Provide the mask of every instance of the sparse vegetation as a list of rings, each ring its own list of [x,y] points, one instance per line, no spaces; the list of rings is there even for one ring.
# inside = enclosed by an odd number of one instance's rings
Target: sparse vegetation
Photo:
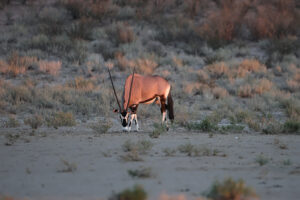
[[[135,185],[132,189],[126,189],[116,194],[112,194],[109,200],[146,200],[147,198],[147,194],[143,187],[139,185]]]
[[[57,172],[66,173],[73,172],[77,170],[77,165],[74,163],[72,163],[66,160],[62,159],[61,160],[62,164],[63,162],[63,168],[59,170],[57,170]]]
[[[139,141],[135,143],[129,140],[125,141],[125,142],[122,147],[124,151],[125,152],[129,152],[136,151],[143,154],[147,153],[152,147],[153,145],[153,143],[147,140],[139,140]]]
[[[151,169],[152,168],[142,168],[140,169],[132,170],[128,170],[128,173],[131,177],[136,178],[148,178],[152,176],[153,176]]]
[[[61,126],[75,126],[76,124],[76,122],[74,118],[72,113],[58,112],[57,112],[47,120],[48,126],[53,126],[51,127],[57,128]]]
[[[216,181],[207,192],[204,193],[205,196],[213,200],[227,200],[238,199],[240,200],[253,199],[257,198],[257,196],[253,189],[247,186],[246,185],[243,180],[240,180],[236,181],[230,178],[228,178],[221,182],[217,181]]]
[[[284,131],[283,129],[283,131],[289,133],[299,133],[300,129],[300,123],[299,121],[289,120],[291,121],[286,121],[283,126]]]
[[[43,125],[43,121],[44,121],[42,116],[38,115],[35,115],[29,118],[27,118],[24,120],[24,124],[29,125],[32,129],[36,129],[41,126]]]
[[[148,135],[152,138],[157,138],[162,134],[167,131],[167,127],[165,125],[157,123],[154,123],[154,130]]]
[[[8,120],[5,122],[4,127],[9,128],[13,128],[21,126],[20,125],[19,121],[17,120],[15,116],[10,116]]]
[[[195,157],[200,156],[226,156],[225,154],[219,155],[220,151],[216,149],[211,149],[206,147],[196,146],[189,143],[185,144],[178,147],[178,151],[181,153],[188,155],[186,156],[191,156]]]
[[[259,164],[261,166],[262,166],[268,163],[269,162],[269,158],[265,157],[264,155],[260,154],[260,155],[256,157],[255,162]]]
[[[112,122],[108,120],[104,120],[106,121],[100,121],[96,123],[92,123],[94,124],[90,125],[90,128],[94,130],[97,134],[103,134],[107,132],[111,127],[112,126]]]
[[[190,130],[198,130],[202,131],[207,132],[213,131],[217,129],[216,125],[207,118],[205,119],[199,123],[198,122],[192,123],[187,123],[185,126]]]

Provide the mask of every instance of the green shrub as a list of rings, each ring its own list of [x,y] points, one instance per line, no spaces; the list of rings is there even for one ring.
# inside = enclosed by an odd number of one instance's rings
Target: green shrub
[[[143,169],[129,170],[128,169],[128,173],[131,177],[136,178],[134,177],[141,178],[148,178],[152,176],[151,168],[141,168]]]
[[[157,138],[162,134],[167,131],[167,127],[165,125],[158,123],[156,123],[152,126],[154,126],[154,130],[148,135],[152,138]]]
[[[289,120],[290,121],[286,121],[283,126],[283,131],[289,133],[296,133],[300,131],[300,123],[299,121]]]
[[[114,194],[108,199],[111,200],[146,200],[147,198],[147,194],[143,188],[143,187],[139,185],[135,185],[132,189],[126,189],[121,192],[117,193],[118,194]]]
[[[239,180],[237,181],[230,179],[232,178],[227,178],[222,182],[216,181],[211,187],[209,191],[204,193],[205,196],[213,200],[234,200],[232,199],[239,200],[243,200],[252,198],[257,196],[253,189],[250,189],[252,188],[246,186],[243,180]]]
[[[200,130],[206,132],[210,132],[218,129],[216,125],[216,124],[213,123],[207,118],[203,120],[199,123],[198,122],[194,123],[188,123],[185,125],[188,129],[189,130]]]
[[[262,155],[260,155],[256,157],[255,161],[261,166],[262,166],[268,163],[269,161],[269,159]]]

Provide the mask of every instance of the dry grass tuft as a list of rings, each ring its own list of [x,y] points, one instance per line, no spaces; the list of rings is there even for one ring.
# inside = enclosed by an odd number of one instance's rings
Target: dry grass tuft
[[[131,60],[127,59],[124,55],[120,54],[117,54],[116,57],[118,64],[119,68],[124,71],[129,68],[133,69],[135,66],[135,68],[138,73],[145,74],[149,74],[147,75],[153,74],[154,70],[156,69],[158,65],[156,61],[154,59],[148,58],[139,58],[135,60]]]
[[[257,73],[265,73],[267,70],[265,65],[261,64],[258,60],[252,59],[245,59],[239,64],[236,74],[237,72],[237,77],[244,77],[248,74],[252,72]]]
[[[229,67],[223,62],[216,62],[218,63],[214,63],[205,67],[205,68],[210,74],[213,78],[219,78],[223,76],[228,75],[229,71]]]
[[[242,86],[241,85],[238,89],[237,95],[243,98],[253,97],[252,96],[252,89],[250,85],[249,84],[245,84],[247,85]]]
[[[263,78],[264,79],[259,80],[257,84],[256,83],[253,89],[253,92],[260,95],[267,91],[270,91],[273,85],[273,83],[267,79]]]
[[[239,87],[237,91],[237,95],[243,98],[246,98],[254,96],[256,94],[260,95],[271,90],[273,86],[273,83],[267,79],[265,78],[261,79],[259,79],[254,82],[252,86],[250,84],[246,84]]]
[[[93,81],[89,79],[85,79],[84,77],[80,76],[81,77],[77,77],[72,81],[71,81],[66,85],[77,90],[86,92],[91,91],[95,88],[94,82]]]
[[[216,99],[221,99],[227,97],[229,95],[228,91],[224,88],[220,87],[216,87],[212,89],[212,93]]]
[[[38,61],[36,57],[22,56],[15,52],[13,52],[9,57],[7,61],[8,62],[0,61],[0,73],[9,75],[15,77],[20,74],[24,74],[27,70],[29,66],[31,66]]]
[[[121,23],[117,25],[117,34],[118,42],[121,43],[130,43],[134,40],[135,36],[135,35],[132,28],[130,27],[128,23]]]
[[[62,64],[61,61],[40,61],[38,62],[39,66],[39,70],[45,73],[51,74],[51,75],[55,76],[59,74],[61,67]]]
[[[246,186],[243,180],[241,180],[235,181],[230,178],[226,178],[223,182],[216,181],[212,186],[205,196],[211,199],[216,200],[230,200],[234,199],[239,200],[253,199],[257,199],[257,195],[256,194],[252,188]]]

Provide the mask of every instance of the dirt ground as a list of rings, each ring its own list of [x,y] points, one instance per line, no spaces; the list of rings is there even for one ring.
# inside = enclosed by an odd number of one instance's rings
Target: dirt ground
[[[149,138],[149,132],[132,132],[128,133],[112,132],[105,134],[97,135],[91,130],[78,127],[49,129],[42,129],[33,134],[27,134],[30,130],[20,129],[1,129],[0,142],[0,194],[9,196],[19,199],[106,199],[114,192],[119,192],[136,184],[142,185],[147,192],[150,199],[156,199],[163,193],[174,195],[183,194],[189,199],[194,199],[207,191],[215,180],[222,180],[231,176],[234,180],[243,179],[247,185],[253,188],[261,199],[298,199],[300,195],[299,185],[300,181],[300,137],[296,135],[272,135],[246,134],[217,134],[182,132],[172,130],[155,139]],[[124,161],[123,157],[127,154],[122,147],[126,141],[136,142],[141,141],[149,141],[154,145],[147,153],[139,155],[142,161]],[[204,148],[218,150],[215,155],[205,155],[189,156],[178,151],[167,154],[164,149],[176,149],[183,144],[190,144]],[[151,168],[151,177],[142,179],[129,176],[128,171],[143,168]],[[258,162],[259,157],[269,161],[261,167]],[[6,136],[10,134],[10,139]],[[16,135],[20,135],[17,139]]]

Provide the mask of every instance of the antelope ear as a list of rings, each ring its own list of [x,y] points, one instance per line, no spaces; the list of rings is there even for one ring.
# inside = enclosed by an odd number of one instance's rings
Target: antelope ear
[[[113,112],[118,113],[120,111],[118,109],[114,109]]]

